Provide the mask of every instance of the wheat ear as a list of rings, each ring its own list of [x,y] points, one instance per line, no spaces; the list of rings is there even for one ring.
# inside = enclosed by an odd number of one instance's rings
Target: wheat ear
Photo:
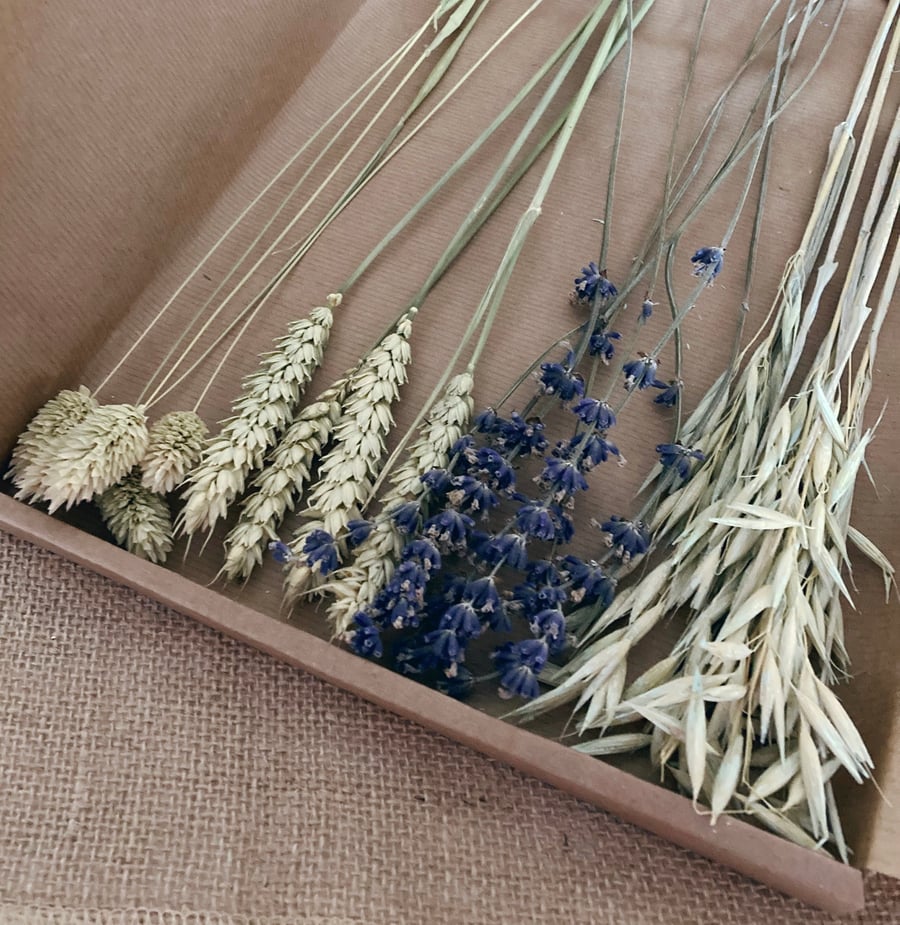
[[[370,602],[391,577],[405,540],[404,535],[394,522],[393,512],[402,505],[416,500],[425,489],[420,477],[431,469],[447,467],[451,448],[467,430],[473,408],[472,391],[475,379],[467,372],[451,378],[442,399],[435,404],[428,418],[420,425],[418,437],[411,445],[405,462],[396,468],[389,477],[390,488],[381,499],[382,510],[374,519],[371,533],[355,548],[353,562],[338,570],[329,585],[335,596],[328,610],[328,617],[337,636],[349,628],[356,613]]]
[[[287,335],[277,342],[276,349],[263,356],[259,369],[245,378],[241,395],[233,406],[233,416],[225,421],[219,434],[209,441],[196,468],[190,473],[183,497],[185,504],[178,518],[177,529],[188,536],[201,530],[210,531],[219,519],[226,516],[229,506],[244,489],[248,475],[262,466],[266,454],[275,444],[278,436],[291,422],[302,393],[321,361],[333,322],[333,310],[341,303],[341,295],[333,294],[327,298],[327,305],[314,308],[308,317],[292,324]]]
[[[337,539],[347,524],[367,502],[385,449],[384,439],[393,425],[391,406],[399,396],[399,387],[407,381],[407,367],[411,358],[409,339],[417,309],[413,307],[404,313],[387,333],[350,374],[346,397],[335,429],[333,446],[321,460],[318,480],[309,495],[307,515],[312,519],[297,530],[291,543],[296,559],[287,573],[285,584],[286,605],[291,606],[322,577],[320,570],[308,567],[303,551],[310,534],[321,529]]]

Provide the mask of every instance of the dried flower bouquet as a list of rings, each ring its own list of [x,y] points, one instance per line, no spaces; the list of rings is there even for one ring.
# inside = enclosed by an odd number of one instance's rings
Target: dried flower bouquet
[[[488,0],[444,0],[421,27],[319,131],[343,121],[171,346],[133,405],[101,405],[96,398],[232,232],[262,200],[261,192],[185,280],[97,390],[64,391],[41,409],[16,447],[8,474],[21,497],[57,509],[94,500],[115,539],[138,556],[164,562],[178,535],[212,534],[227,521],[220,580],[244,581],[270,557],[284,567],[286,610],[323,597],[331,632],[356,651],[459,697],[485,685],[530,701],[517,712],[523,719],[574,701],[582,751],[600,756],[649,747],[652,759],[716,816],[726,811],[747,813],[810,848],[831,840],[847,860],[831,779],[841,764],[860,780],[872,770],[868,752],[830,687],[846,667],[840,620],[850,541],[891,574],[889,563],[849,522],[852,485],[872,433],[861,426],[878,331],[896,281],[896,258],[884,283],[864,359],[842,387],[852,347],[866,328],[866,304],[896,217],[896,185],[882,175],[832,329],[800,391],[789,386],[859,186],[897,42],[889,47],[860,150],[851,160],[849,143],[882,47],[874,48],[850,116],[836,135],[819,200],[801,249],[787,268],[773,328],[754,352],[738,350],[754,268],[751,250],[732,366],[685,421],[683,321],[732,267],[725,254],[748,204],[755,204],[754,239],[763,219],[773,128],[814,75],[830,44],[811,35],[824,2],[773,3],[686,154],[679,152],[681,120],[691,114],[692,76],[712,13],[703,5],[655,216],[629,268],[615,252],[614,202],[633,50],[652,2],[598,2],[435,184],[307,317],[294,321],[245,382],[228,418],[211,437],[200,413],[215,377],[238,360],[242,340],[322,234],[543,2],[535,0],[455,79]],[[521,255],[599,79],[618,56],[625,67],[611,149],[600,252],[575,279],[571,302],[582,318],[566,336],[549,330],[540,355],[493,406],[472,419],[482,362]],[[302,404],[362,277],[462,172],[494,150],[514,114],[526,119],[473,207],[412,297],[399,299],[384,330],[344,373]],[[518,184],[538,182],[450,359],[405,435],[393,435],[394,414],[413,359],[413,329],[433,290]],[[640,513],[603,515],[589,540],[575,518],[602,463],[625,463],[621,442],[609,434],[642,403],[674,418],[671,439],[657,445],[649,498]],[[635,680],[630,669],[634,646],[678,608],[690,608],[688,627],[672,652]],[[732,172],[742,177],[717,241],[682,242]],[[840,215],[809,304],[800,302],[834,215]],[[193,409],[171,411],[149,424],[151,408],[196,387]],[[723,139],[723,113],[750,96],[737,132]],[[314,207],[347,167],[353,177],[314,220]],[[659,303],[672,314],[663,335],[646,340]],[[375,153],[357,164],[353,155],[388,122]],[[296,195],[320,164],[328,176],[298,204]],[[283,166],[270,187],[306,156],[318,133]],[[405,74],[397,70],[431,30],[434,36]],[[208,359],[217,362],[211,377],[197,387],[195,374]],[[695,279],[688,295],[675,294],[689,263]],[[893,3],[878,40],[886,42],[897,14]],[[662,378],[663,354],[674,349],[673,375]],[[423,80],[418,69],[439,49],[441,57]],[[404,109],[404,87],[418,80],[418,93]],[[642,562],[655,551],[664,558],[641,575]],[[884,151],[885,174],[896,152],[895,139]],[[628,299],[640,307],[626,331]],[[535,393],[521,400],[521,389],[536,378]]]

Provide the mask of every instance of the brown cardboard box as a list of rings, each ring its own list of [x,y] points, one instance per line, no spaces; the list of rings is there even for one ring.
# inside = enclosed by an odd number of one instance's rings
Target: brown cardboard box
[[[425,0],[394,7],[372,0],[141,5],[53,2],[7,8],[3,27],[0,248],[4,322],[0,451],[4,456],[33,412],[59,388],[98,384],[185,276],[286,159],[432,8]],[[323,617],[310,606],[289,626],[279,618],[280,574],[270,566],[238,590],[215,583],[220,532],[201,554],[175,552],[167,569],[146,564],[74,526],[0,496],[0,526],[69,556],[277,656],[536,775],[775,887],[838,912],[860,905],[859,872],[795,847],[732,817],[713,827],[685,799],[618,768],[575,754],[555,740],[559,729],[523,730],[432,693],[329,644]],[[469,142],[591,5],[585,0],[545,4],[508,44],[328,230],[249,330],[200,408],[210,423],[225,417],[242,377],[289,321],[319,304]],[[596,253],[622,68],[621,59],[601,81],[517,269],[477,380],[478,402],[496,401],[524,363],[580,319],[565,299],[574,273]],[[846,615],[855,679],[841,694],[873,752],[884,800],[872,786],[842,788],[843,813],[857,864],[900,876],[900,677],[896,657],[900,635],[896,600],[886,604],[879,573],[862,560],[855,573],[858,611]],[[778,125],[748,332],[770,306],[785,260],[800,239],[833,127],[842,118],[884,4],[871,0],[852,0],[823,67]],[[635,48],[613,223],[610,276],[623,276],[658,205],[670,130],[698,12],[660,3],[641,27]],[[352,363],[416,290],[502,154],[497,143],[481,154],[374,266],[340,307],[325,366],[310,388],[311,396]],[[413,371],[396,418],[408,424],[446,361],[503,252],[510,231],[532,193],[534,179],[518,188],[423,306],[413,335]],[[855,521],[893,561],[899,562],[896,373],[891,362],[900,328],[892,316],[883,335],[869,417],[886,408],[869,457],[874,485],[860,483]],[[726,356],[739,303],[751,213],[749,208],[728,251],[728,271],[686,320],[688,404],[714,380]],[[171,342],[262,222],[252,216],[195,280],[100,397],[107,401],[134,401]],[[681,138],[681,150],[731,72],[766,4],[754,3],[715,12],[702,52]],[[618,435],[631,464],[610,476],[579,518],[625,508],[646,470],[646,451],[667,433],[663,419],[637,416]],[[683,239],[684,252],[719,239],[744,179],[738,171]],[[462,56],[468,64],[526,3],[491,3]],[[154,410],[191,406],[214,366],[215,356]],[[737,130],[753,97],[749,85],[742,102],[726,111],[726,130]],[[834,25],[832,7],[810,26],[825,35]],[[296,173],[277,183],[267,203],[287,191]],[[366,139],[350,163],[359,163],[375,144]],[[321,204],[308,215],[307,228],[325,213]],[[897,111],[895,87],[886,112]]]

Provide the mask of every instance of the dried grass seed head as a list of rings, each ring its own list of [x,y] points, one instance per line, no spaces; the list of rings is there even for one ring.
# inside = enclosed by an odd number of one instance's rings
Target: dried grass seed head
[[[155,563],[164,563],[173,546],[173,529],[169,508],[165,499],[142,484],[142,473],[137,468],[119,483],[105,490],[96,501],[104,522],[118,543],[137,556]]]
[[[51,513],[63,505],[69,508],[73,505],[93,498],[121,480],[138,465],[146,450],[149,438],[146,415],[142,407],[124,404],[100,405],[91,410],[86,417],[57,440],[54,447],[55,458],[47,470],[46,487],[41,497],[49,502]]]
[[[26,500],[42,494],[46,487],[45,478],[47,469],[55,456],[55,442],[97,408],[98,404],[86,387],[82,386],[77,390],[63,390],[43,405],[20,436],[14,448],[9,469],[5,477],[12,480],[18,490],[16,497],[20,500]]]
[[[406,368],[412,356],[408,342],[417,308],[410,308],[350,374],[346,396],[334,434],[332,448],[321,460],[318,480],[310,492],[306,514],[312,521],[301,526],[290,544],[299,561],[287,572],[286,597],[289,605],[307,590],[313,575],[303,562],[302,547],[310,529],[322,530],[336,539],[343,534],[349,521],[358,516],[369,500],[385,447],[384,438],[393,426],[391,404],[399,394],[399,386],[407,380]]]
[[[382,510],[376,517],[370,535],[355,548],[352,567],[339,570],[333,583],[335,598],[329,608],[328,615],[337,635],[348,629],[356,612],[372,601],[377,593],[392,577],[394,566],[404,544],[404,536],[394,523],[391,513],[394,508],[418,497],[424,489],[421,476],[432,469],[445,467],[449,461],[450,449],[467,429],[472,416],[474,379],[470,373],[466,372],[450,378],[442,396],[419,427],[419,434],[410,446],[405,461],[395,468],[389,477],[391,487],[381,499]]]
[[[200,417],[194,411],[173,411],[164,415],[150,427],[148,449],[141,461],[142,483],[148,490],[161,494],[169,493],[179,486],[199,461],[208,429]]]

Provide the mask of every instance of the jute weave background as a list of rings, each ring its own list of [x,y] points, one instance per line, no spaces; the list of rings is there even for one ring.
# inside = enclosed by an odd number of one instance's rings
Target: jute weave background
[[[45,551],[0,533],[0,924],[91,923],[166,925],[344,925],[348,923],[652,923],[802,923],[834,921],[483,757],[292,669]],[[867,876],[868,911],[845,922],[894,924],[900,920],[900,880]]]

